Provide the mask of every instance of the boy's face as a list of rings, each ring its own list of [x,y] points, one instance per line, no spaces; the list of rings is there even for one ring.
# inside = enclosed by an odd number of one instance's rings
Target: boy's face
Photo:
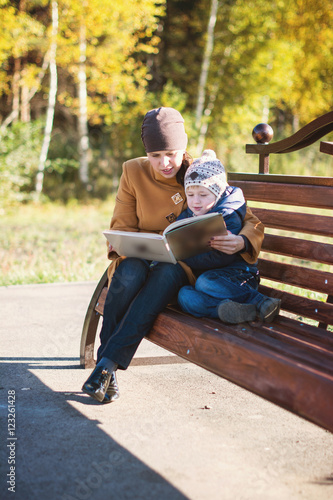
[[[197,216],[206,214],[215,204],[216,200],[216,196],[208,189],[204,187],[198,186],[189,186],[186,191],[187,202],[188,206],[193,213]]]

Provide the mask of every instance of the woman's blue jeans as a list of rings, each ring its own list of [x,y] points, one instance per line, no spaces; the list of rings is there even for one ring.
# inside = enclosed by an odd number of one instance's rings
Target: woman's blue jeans
[[[98,350],[97,363],[102,357],[106,357],[118,364],[120,369],[126,369],[142,339],[150,330],[157,316],[177,295],[180,288],[189,283],[186,274],[180,264],[158,263],[152,266],[148,261],[136,258],[125,258],[120,264],[113,275],[105,302],[103,317],[103,323],[100,335],[101,344]]]
[[[258,285],[258,275],[257,268],[253,266],[236,267],[228,266],[224,268],[207,271],[200,275],[197,280],[195,286],[184,286],[180,291],[178,295],[178,302],[183,310],[197,317],[203,317],[218,318],[217,308],[220,303],[225,300],[230,300],[242,303],[254,303],[258,308],[265,298],[265,297],[257,291]]]

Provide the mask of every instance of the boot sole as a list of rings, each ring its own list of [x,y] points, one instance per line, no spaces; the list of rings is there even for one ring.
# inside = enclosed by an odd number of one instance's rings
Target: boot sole
[[[85,386],[83,386],[82,389],[83,392],[99,402],[103,402],[105,395],[106,394],[102,394],[99,392],[91,391],[85,388]]]
[[[243,304],[231,301],[227,301],[221,303],[218,307],[218,315],[221,321],[230,324],[237,324],[245,322],[254,321],[256,317],[256,308],[254,304]]]
[[[273,321],[275,317],[279,314],[281,305],[281,300],[275,306],[275,307],[264,316],[260,315],[261,320],[266,323],[269,323]]]

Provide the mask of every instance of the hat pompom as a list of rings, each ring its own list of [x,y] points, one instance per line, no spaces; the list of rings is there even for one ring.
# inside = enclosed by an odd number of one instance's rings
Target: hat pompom
[[[209,149],[205,150],[204,150],[202,154],[200,159],[200,163],[204,163],[203,162],[216,159],[216,154],[213,150]]]

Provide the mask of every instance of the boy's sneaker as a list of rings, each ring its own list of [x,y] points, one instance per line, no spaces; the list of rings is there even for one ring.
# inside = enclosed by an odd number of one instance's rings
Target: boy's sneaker
[[[253,304],[244,304],[236,302],[229,300],[225,300],[219,304],[218,309],[218,315],[221,321],[231,324],[236,324],[250,321],[254,321],[256,317],[256,306]]]
[[[279,314],[281,304],[281,300],[276,298],[268,297],[267,297],[259,308],[259,316],[262,321],[267,323],[272,322],[275,317]]]

